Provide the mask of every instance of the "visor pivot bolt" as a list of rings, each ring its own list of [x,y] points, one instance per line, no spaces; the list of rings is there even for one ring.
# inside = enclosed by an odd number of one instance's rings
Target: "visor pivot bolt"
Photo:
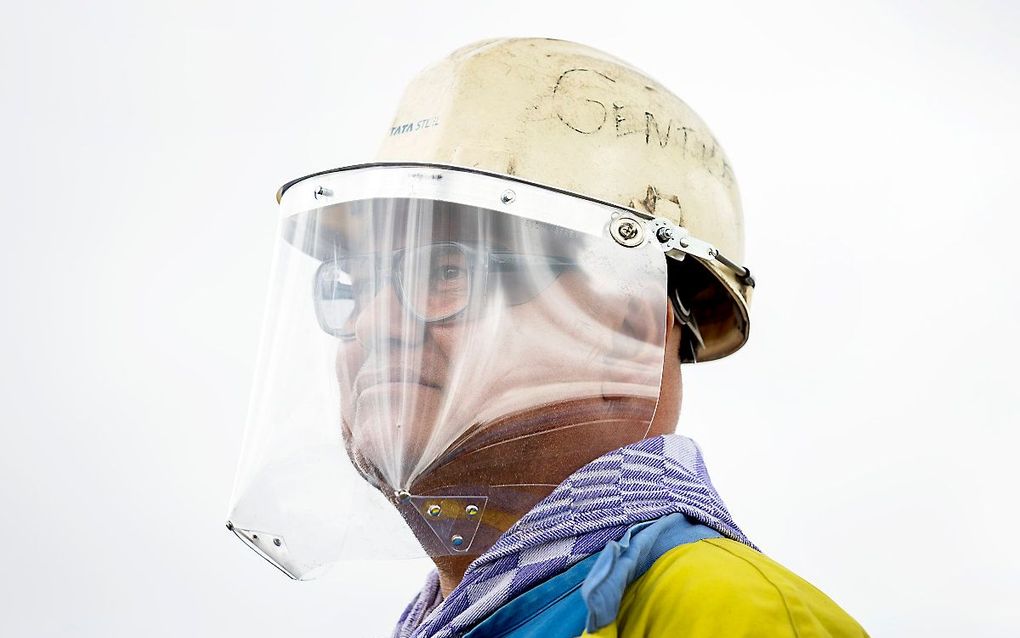
[[[404,490],[400,490],[395,493],[399,502],[405,503],[409,501],[411,497],[411,495],[408,491]]]
[[[516,198],[516,194],[513,190],[507,189],[502,193],[500,198],[501,202],[505,204],[509,204],[513,202]]]
[[[440,516],[441,512],[441,506],[437,504],[433,504],[427,508],[427,512],[429,516],[435,518]]]
[[[610,232],[613,238],[620,244],[627,247],[634,247],[640,245],[643,240],[643,236],[642,227],[636,218],[628,216],[621,216],[614,220],[610,226]]]
[[[690,246],[690,242],[685,238],[681,237],[678,241],[679,245],[683,248],[687,248]]]
[[[461,547],[464,542],[464,538],[459,535],[455,535],[451,537],[451,544],[455,547]]]
[[[321,197],[331,197],[333,194],[332,190],[321,186],[320,185],[314,193],[314,197],[317,199]]]
[[[661,243],[666,243],[673,239],[673,235],[672,230],[666,227],[661,227],[656,233],[657,240]]]
[[[468,505],[465,509],[466,515],[471,518],[476,517],[479,512],[479,508],[475,505]]]
[[[276,547],[280,547],[282,544],[281,540],[279,538],[275,538],[273,539],[273,543]]]

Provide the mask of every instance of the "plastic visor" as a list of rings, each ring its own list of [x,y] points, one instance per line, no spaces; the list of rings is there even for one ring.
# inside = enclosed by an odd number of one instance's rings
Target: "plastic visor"
[[[627,249],[610,238],[608,227],[621,209],[537,186],[455,169],[379,166],[343,170],[297,182],[285,192],[264,331],[243,449],[232,499],[229,527],[251,547],[293,578],[311,578],[339,559],[482,553],[516,520],[575,469],[599,455],[645,437],[655,410],[662,370],[667,297],[665,256],[652,242]]]

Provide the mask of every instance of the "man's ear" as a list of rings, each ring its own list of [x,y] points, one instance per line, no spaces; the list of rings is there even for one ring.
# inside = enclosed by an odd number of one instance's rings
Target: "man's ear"
[[[661,304],[651,302],[647,300],[631,299],[625,303],[626,310],[621,318],[620,332],[645,343],[655,343],[662,339],[668,340],[671,330],[680,326],[674,326],[674,313],[669,303],[665,304],[665,316],[663,317],[663,308]]]

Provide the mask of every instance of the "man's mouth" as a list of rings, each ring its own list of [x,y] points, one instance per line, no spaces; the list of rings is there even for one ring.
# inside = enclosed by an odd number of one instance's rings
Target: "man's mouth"
[[[382,368],[363,368],[356,376],[353,384],[355,394],[359,395],[369,388],[381,384],[417,384],[427,387],[437,388],[441,387],[425,379],[421,372],[401,367],[394,366]]]

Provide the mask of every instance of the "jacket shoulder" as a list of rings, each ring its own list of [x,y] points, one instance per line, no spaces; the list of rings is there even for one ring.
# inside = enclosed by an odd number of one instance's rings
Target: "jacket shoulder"
[[[661,556],[647,572],[629,586],[624,596],[615,625],[595,634],[625,638],[633,636],[689,636],[693,638],[713,636],[787,636],[801,638],[824,636],[861,638],[868,635],[859,624],[820,590],[770,558],[738,542],[715,537],[679,546]]]

